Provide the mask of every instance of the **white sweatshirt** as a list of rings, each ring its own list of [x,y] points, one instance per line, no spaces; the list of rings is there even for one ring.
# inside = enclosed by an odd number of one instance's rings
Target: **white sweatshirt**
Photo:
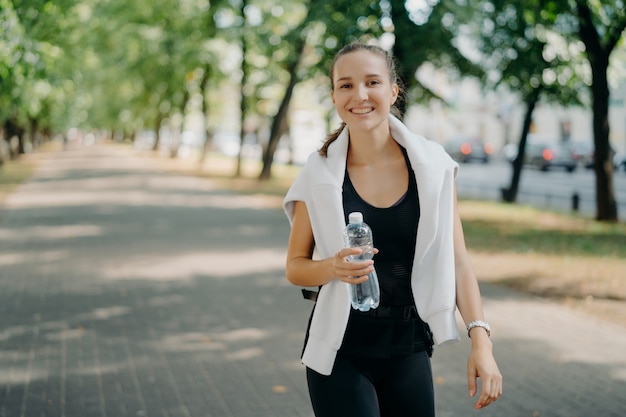
[[[420,214],[411,282],[413,295],[419,315],[430,326],[436,345],[459,340],[455,316],[456,306],[453,234],[454,208],[454,183],[458,167],[440,145],[410,132],[400,120],[390,115],[389,120],[391,135],[406,150],[416,177],[420,207]],[[349,137],[347,127],[328,148],[327,158],[316,152],[310,155],[305,166],[290,188],[283,202],[284,210],[291,224],[295,201],[302,201],[306,204],[311,223],[317,253],[321,259],[330,257],[344,247],[343,230],[346,226],[342,203],[342,187],[344,178]],[[348,284],[335,279],[322,286],[318,297],[302,359],[305,365],[323,375],[330,375],[347,326],[350,307]]]

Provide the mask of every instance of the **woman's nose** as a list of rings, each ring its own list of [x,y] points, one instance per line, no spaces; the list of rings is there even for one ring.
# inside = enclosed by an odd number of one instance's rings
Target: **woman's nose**
[[[363,101],[367,100],[368,96],[367,89],[364,85],[358,85],[356,89],[356,98],[362,101]]]

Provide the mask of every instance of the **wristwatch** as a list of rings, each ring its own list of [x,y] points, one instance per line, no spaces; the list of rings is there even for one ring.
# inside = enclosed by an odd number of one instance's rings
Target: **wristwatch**
[[[491,330],[490,326],[487,322],[480,320],[476,320],[471,322],[467,325],[466,331],[467,330],[468,337],[472,337],[470,336],[470,332],[473,328],[477,327],[480,327],[486,330],[488,336],[490,337],[490,334]]]

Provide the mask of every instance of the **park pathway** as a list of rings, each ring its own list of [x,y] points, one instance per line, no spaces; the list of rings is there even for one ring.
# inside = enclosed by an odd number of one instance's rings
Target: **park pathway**
[[[123,146],[99,145],[30,155],[40,161],[35,176],[16,190],[0,210],[0,417],[312,417],[302,366],[298,360],[311,305],[284,278],[284,259],[289,225],[276,201],[258,196],[245,196],[216,188],[210,180],[164,171],[156,159]],[[438,416],[529,417],[626,417],[626,329],[556,304],[499,287],[482,284],[487,317],[492,324],[495,352],[505,378],[503,398],[483,411],[474,411],[466,387],[465,365],[469,344],[464,334],[461,343],[437,348],[433,358]]]

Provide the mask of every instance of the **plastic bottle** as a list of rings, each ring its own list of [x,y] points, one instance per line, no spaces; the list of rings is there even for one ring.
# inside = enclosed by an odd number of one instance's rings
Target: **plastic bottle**
[[[347,247],[361,247],[362,253],[358,255],[350,255],[349,261],[362,261],[372,259],[374,255],[373,248],[373,241],[371,229],[367,224],[363,222],[363,216],[361,212],[353,212],[349,214],[349,222],[344,232],[344,240]],[[368,274],[368,280],[362,283],[350,285],[350,295],[352,307],[361,311],[366,311],[378,307],[380,300],[380,294],[379,283],[375,270]]]

